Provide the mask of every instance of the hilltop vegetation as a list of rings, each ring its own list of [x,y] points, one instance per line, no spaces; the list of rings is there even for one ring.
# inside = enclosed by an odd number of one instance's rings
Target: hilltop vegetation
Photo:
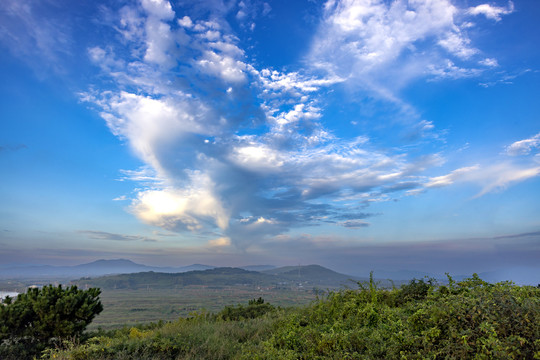
[[[227,307],[215,314],[200,312],[173,322],[97,333],[82,344],[65,342],[66,349],[50,349],[44,357],[59,359],[492,359],[540,359],[540,288],[522,287],[508,283],[488,284],[476,276],[457,283],[450,278],[448,285],[437,285],[434,281],[414,280],[398,289],[388,290],[379,289],[374,281],[361,284],[358,289],[343,289],[331,292],[308,307],[284,309],[270,305],[259,298],[246,305]]]

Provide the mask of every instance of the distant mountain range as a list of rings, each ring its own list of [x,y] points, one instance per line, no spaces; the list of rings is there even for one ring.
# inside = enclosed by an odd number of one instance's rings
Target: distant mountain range
[[[139,264],[127,259],[103,260],[72,266],[33,265],[25,264],[0,264],[0,279],[64,280],[71,280],[83,277],[95,277],[118,274],[128,274],[145,272],[166,273],[182,273],[215,269],[215,266],[200,264],[193,264],[188,266],[172,267],[161,267]],[[277,275],[289,281],[298,280],[309,275],[311,281],[316,277],[323,283],[327,281],[334,283],[341,276],[339,281],[351,283],[348,279],[366,280],[370,274],[343,275],[318,265],[276,267],[272,265],[248,265],[237,268],[247,271],[257,272],[269,275]],[[480,278],[492,283],[507,280],[511,280],[518,284],[527,285],[536,285],[540,283],[540,268],[522,267],[515,267],[501,270],[479,273]],[[438,276],[426,272],[405,270],[397,271],[376,270],[373,275],[377,279],[392,279],[398,283],[415,278],[420,279],[426,277],[431,277],[445,280],[446,276]],[[455,280],[461,280],[471,275],[461,275],[451,274]]]
[[[279,268],[262,271],[251,271],[239,268],[233,268],[225,267],[179,273],[147,272],[105,276],[94,278],[84,278],[71,282],[81,287],[98,287],[102,289],[161,289],[180,288],[186,286],[209,286],[213,287],[234,286],[251,286],[282,288],[329,288],[335,288],[353,284],[360,279],[353,279],[349,276],[338,273],[318,265]]]
[[[197,270],[203,270],[216,268],[213,266],[198,264],[194,264],[182,267],[157,267],[138,264],[130,260],[122,259],[116,259],[112,260],[99,260],[89,263],[72,266],[60,266],[40,265],[36,266],[28,265],[15,265],[10,267],[0,268],[0,278],[9,278],[13,279],[28,278],[34,278],[38,279],[51,277],[60,278],[92,277],[113,274],[125,274],[151,271],[169,273],[179,273]]]

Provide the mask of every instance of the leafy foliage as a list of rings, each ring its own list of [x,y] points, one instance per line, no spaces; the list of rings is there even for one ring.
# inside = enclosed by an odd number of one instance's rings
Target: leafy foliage
[[[360,358],[365,359],[479,359],[504,358],[527,359],[540,358],[540,306],[538,289],[530,287],[518,287],[505,282],[493,285],[484,282],[475,275],[471,278],[457,284],[451,281],[449,286],[436,287],[431,282],[413,281],[399,290],[389,291],[377,290],[372,282],[361,291],[346,290],[332,293],[327,298],[300,312],[280,321],[271,338],[252,350],[245,358],[271,359],[275,358],[296,359]]]
[[[46,347],[60,343],[64,339],[79,337],[90,322],[103,309],[99,299],[100,290],[93,288],[86,290],[80,290],[74,286],[64,289],[61,285],[57,287],[50,285],[41,289],[35,288],[28,289],[27,293],[19,294],[15,300],[7,297],[0,309],[0,358],[10,359],[8,358],[20,359],[37,354]]]
[[[216,318],[227,321],[236,321],[244,319],[254,319],[260,317],[269,312],[273,311],[276,308],[272,305],[264,302],[264,298],[263,300],[260,296],[258,299],[254,299],[249,301],[248,306],[244,306],[240,304],[236,306],[226,306],[223,310],[216,314]]]
[[[508,283],[489,284],[475,276],[457,283],[450,277],[447,285],[437,285],[434,280],[414,280],[398,289],[389,290],[379,289],[372,277],[368,283],[361,283],[359,290],[345,289],[329,293],[308,307],[292,309],[272,308],[261,299],[253,300],[246,306],[227,307],[217,314],[199,313],[191,317],[151,328],[128,328],[104,335],[100,335],[81,345],[74,345],[68,350],[51,350],[48,354],[51,358],[74,359],[478,359],[540,359],[540,288],[521,287]]]

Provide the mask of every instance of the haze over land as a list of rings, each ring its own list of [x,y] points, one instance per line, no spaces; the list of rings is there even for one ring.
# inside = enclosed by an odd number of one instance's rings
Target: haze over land
[[[155,0],[94,2],[5,0],[0,5],[0,258],[3,268],[11,264],[77,265],[97,259],[127,258],[151,266],[178,267],[196,263],[224,266],[271,264],[276,266],[318,264],[346,274],[401,270],[459,274],[496,272],[540,277],[540,94],[539,3],[535,1],[336,1],[175,1]]]

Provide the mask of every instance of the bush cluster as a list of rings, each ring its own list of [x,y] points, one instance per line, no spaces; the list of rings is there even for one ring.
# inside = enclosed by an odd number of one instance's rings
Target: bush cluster
[[[272,305],[264,302],[264,298],[263,300],[260,296],[258,299],[254,299],[249,301],[247,307],[240,304],[236,306],[227,306],[221,311],[215,315],[215,318],[227,321],[237,321],[247,319],[255,319],[275,310],[275,307]]]
[[[436,286],[433,280],[414,280],[400,289],[391,291],[378,290],[372,281],[360,291],[346,290],[335,292],[307,308],[279,321],[270,338],[242,355],[244,359],[495,359],[540,359],[540,288],[514,286],[509,283],[489,284],[475,276],[457,284],[450,277],[448,286]]]
[[[145,327],[133,327],[96,335],[82,344],[70,343],[68,349],[53,349],[44,354],[44,358],[65,359],[473,359],[540,359],[540,288],[522,287],[506,282],[491,285],[474,276],[458,283],[450,277],[445,285],[438,284],[432,279],[414,280],[398,289],[379,289],[373,279],[367,283],[360,283],[358,289],[346,289],[328,293],[307,307],[288,309],[276,308],[257,298],[246,305],[230,306],[215,314],[197,313],[186,319]]]

